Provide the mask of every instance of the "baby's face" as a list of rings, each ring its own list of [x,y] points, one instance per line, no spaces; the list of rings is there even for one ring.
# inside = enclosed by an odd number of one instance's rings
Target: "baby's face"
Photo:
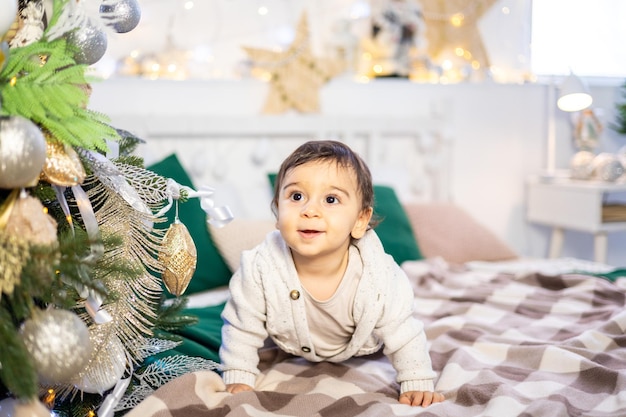
[[[310,259],[315,258],[322,259],[326,256],[347,251],[351,238],[361,238],[366,230],[372,212],[361,210],[361,198],[355,173],[352,168],[339,166],[334,162],[316,162],[307,163],[293,168],[287,172],[279,190],[277,226],[292,252],[296,261],[298,257]]]

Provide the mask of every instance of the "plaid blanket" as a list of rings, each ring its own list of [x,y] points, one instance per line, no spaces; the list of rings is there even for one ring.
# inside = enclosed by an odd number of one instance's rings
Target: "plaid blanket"
[[[435,388],[446,396],[446,401],[426,408],[405,406],[397,403],[398,389],[393,368],[383,355],[355,358],[340,364],[322,363],[313,364],[273,349],[262,351],[262,372],[255,391],[233,395],[225,393],[219,376],[212,372],[189,373],[163,386],[126,415],[131,417],[166,416],[202,417],[213,416],[456,416],[626,416],[626,297],[619,285],[593,276],[578,274],[543,275],[537,272],[520,275],[486,272],[455,271],[430,264],[427,268],[422,264],[405,267],[415,287],[415,313],[426,325],[433,365],[438,374]]]

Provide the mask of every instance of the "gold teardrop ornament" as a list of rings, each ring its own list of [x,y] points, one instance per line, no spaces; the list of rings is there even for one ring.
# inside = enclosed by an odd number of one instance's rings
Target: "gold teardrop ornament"
[[[46,135],[46,160],[41,173],[41,179],[54,185],[63,186],[72,186],[82,184],[85,179],[86,174],[81,161],[77,153],[72,147],[55,140]]]
[[[170,293],[176,296],[182,295],[187,288],[195,271],[197,262],[197,250],[186,226],[182,223],[175,221],[168,229],[163,239],[161,249],[159,252],[159,260],[164,264],[164,271],[162,275],[163,282]]]

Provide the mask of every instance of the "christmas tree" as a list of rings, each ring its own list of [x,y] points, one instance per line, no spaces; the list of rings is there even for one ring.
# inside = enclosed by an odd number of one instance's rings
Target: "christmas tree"
[[[611,126],[619,133],[626,135],[626,82],[621,86],[622,97],[623,101],[617,104],[616,109],[617,110],[616,123]]]
[[[103,0],[91,11],[92,0],[3,0],[0,7],[0,83],[0,301],[0,400],[4,410],[12,407],[17,415],[49,415],[52,409],[59,415],[90,415],[109,416],[133,406],[161,384],[192,369],[213,369],[214,362],[174,355],[151,362],[146,360],[179,344],[167,331],[193,322],[193,318],[179,314],[186,301],[179,297],[165,307],[162,282],[176,296],[183,294],[195,267],[195,247],[185,226],[177,220],[168,228],[156,228],[173,202],[196,196],[207,198],[207,194],[188,189],[143,168],[143,161],[131,154],[142,141],[130,133],[112,127],[107,116],[89,109],[90,77],[89,66],[99,60],[106,50],[108,31],[124,33],[136,28],[141,13],[136,0]],[[146,384],[147,375],[158,375],[156,383]]]

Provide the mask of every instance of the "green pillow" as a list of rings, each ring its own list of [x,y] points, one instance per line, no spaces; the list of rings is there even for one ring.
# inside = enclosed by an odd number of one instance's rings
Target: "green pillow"
[[[206,214],[202,209],[198,198],[190,198],[185,202],[179,204],[179,219],[188,229],[197,249],[197,264],[195,272],[184,295],[188,295],[222,286],[227,285],[232,275],[223,259],[212,241],[206,222]],[[166,178],[170,178],[182,185],[196,189],[187,173],[177,158],[176,154],[172,154],[159,162],[146,168],[151,171]],[[156,224],[155,228],[167,228],[173,222],[175,214],[175,206],[167,213],[168,221],[163,223]]]
[[[408,260],[418,260],[423,258],[418,246],[413,230],[408,217],[393,188],[381,185],[374,185],[374,214],[380,219],[380,223],[376,227],[376,231],[385,249],[395,260],[399,264]]]
[[[374,215],[378,217],[380,221],[375,230],[381,241],[387,253],[391,255],[398,264],[408,260],[419,260],[423,258],[418,246],[410,221],[404,209],[392,187],[380,185],[374,185]],[[268,178],[273,189],[274,188],[276,173],[269,173]]]

